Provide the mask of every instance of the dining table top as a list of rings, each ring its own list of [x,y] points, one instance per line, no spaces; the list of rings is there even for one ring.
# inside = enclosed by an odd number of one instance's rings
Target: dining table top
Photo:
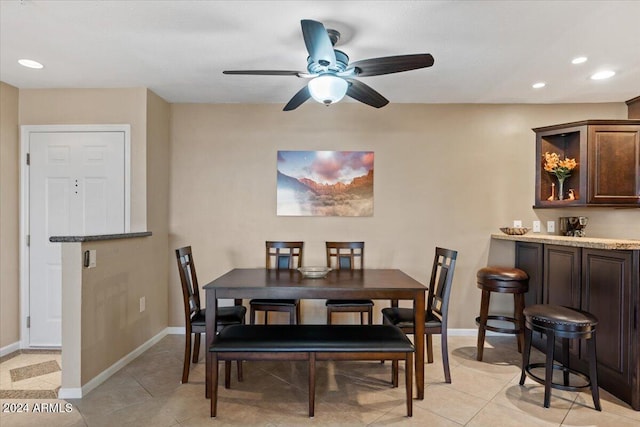
[[[204,286],[204,289],[231,289],[238,291],[245,289],[256,290],[262,288],[296,288],[301,291],[322,288],[322,290],[331,291],[365,290],[369,292],[384,291],[398,292],[402,290],[411,291],[423,291],[427,289],[425,285],[398,269],[330,270],[325,277],[315,278],[305,277],[299,270],[287,269],[283,270],[259,268],[235,268]]]

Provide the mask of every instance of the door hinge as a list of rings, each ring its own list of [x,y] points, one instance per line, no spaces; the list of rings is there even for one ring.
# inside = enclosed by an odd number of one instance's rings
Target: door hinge
[[[26,164],[29,165],[30,165],[30,153],[26,153]]]
[[[30,235],[26,235],[26,246],[29,247],[30,245]]]
[[[27,316],[26,320],[27,320],[26,324],[27,328],[30,328],[30,316]]]

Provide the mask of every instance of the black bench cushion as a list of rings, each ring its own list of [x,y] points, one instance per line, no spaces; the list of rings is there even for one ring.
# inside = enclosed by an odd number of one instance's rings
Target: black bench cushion
[[[216,352],[366,352],[414,352],[413,344],[400,329],[390,325],[232,325],[224,328],[215,338],[210,350]]]

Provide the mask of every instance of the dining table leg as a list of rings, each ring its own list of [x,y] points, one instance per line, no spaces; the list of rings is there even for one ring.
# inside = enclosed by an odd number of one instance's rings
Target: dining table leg
[[[205,389],[205,394],[206,398],[211,398],[211,393],[210,386],[212,379],[212,356],[211,358],[209,348],[211,347],[216,331],[216,319],[217,299],[215,289],[207,289],[205,293],[206,304],[205,313],[206,327],[205,342],[206,344],[205,349],[207,357],[205,357],[205,368],[206,372]]]
[[[416,294],[414,301],[414,324],[415,328],[414,332],[415,357],[415,373],[417,393],[417,398],[424,401],[424,363],[425,341],[425,332],[424,328],[425,324],[425,291],[421,291]]]

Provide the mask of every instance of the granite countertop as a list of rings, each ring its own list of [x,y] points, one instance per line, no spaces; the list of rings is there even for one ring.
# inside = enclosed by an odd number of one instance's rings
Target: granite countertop
[[[492,239],[513,241],[517,241],[558,245],[575,247],[579,247],[610,250],[640,250],[640,240],[599,238],[589,237],[574,237],[555,235],[547,235],[536,233],[528,233],[524,235],[508,235],[500,233],[495,233],[491,235]]]
[[[49,238],[50,242],[84,242],[95,241],[110,240],[131,238],[144,237],[152,236],[152,232],[148,231],[146,232],[136,232],[116,234],[95,235],[81,236],[52,236]]]

